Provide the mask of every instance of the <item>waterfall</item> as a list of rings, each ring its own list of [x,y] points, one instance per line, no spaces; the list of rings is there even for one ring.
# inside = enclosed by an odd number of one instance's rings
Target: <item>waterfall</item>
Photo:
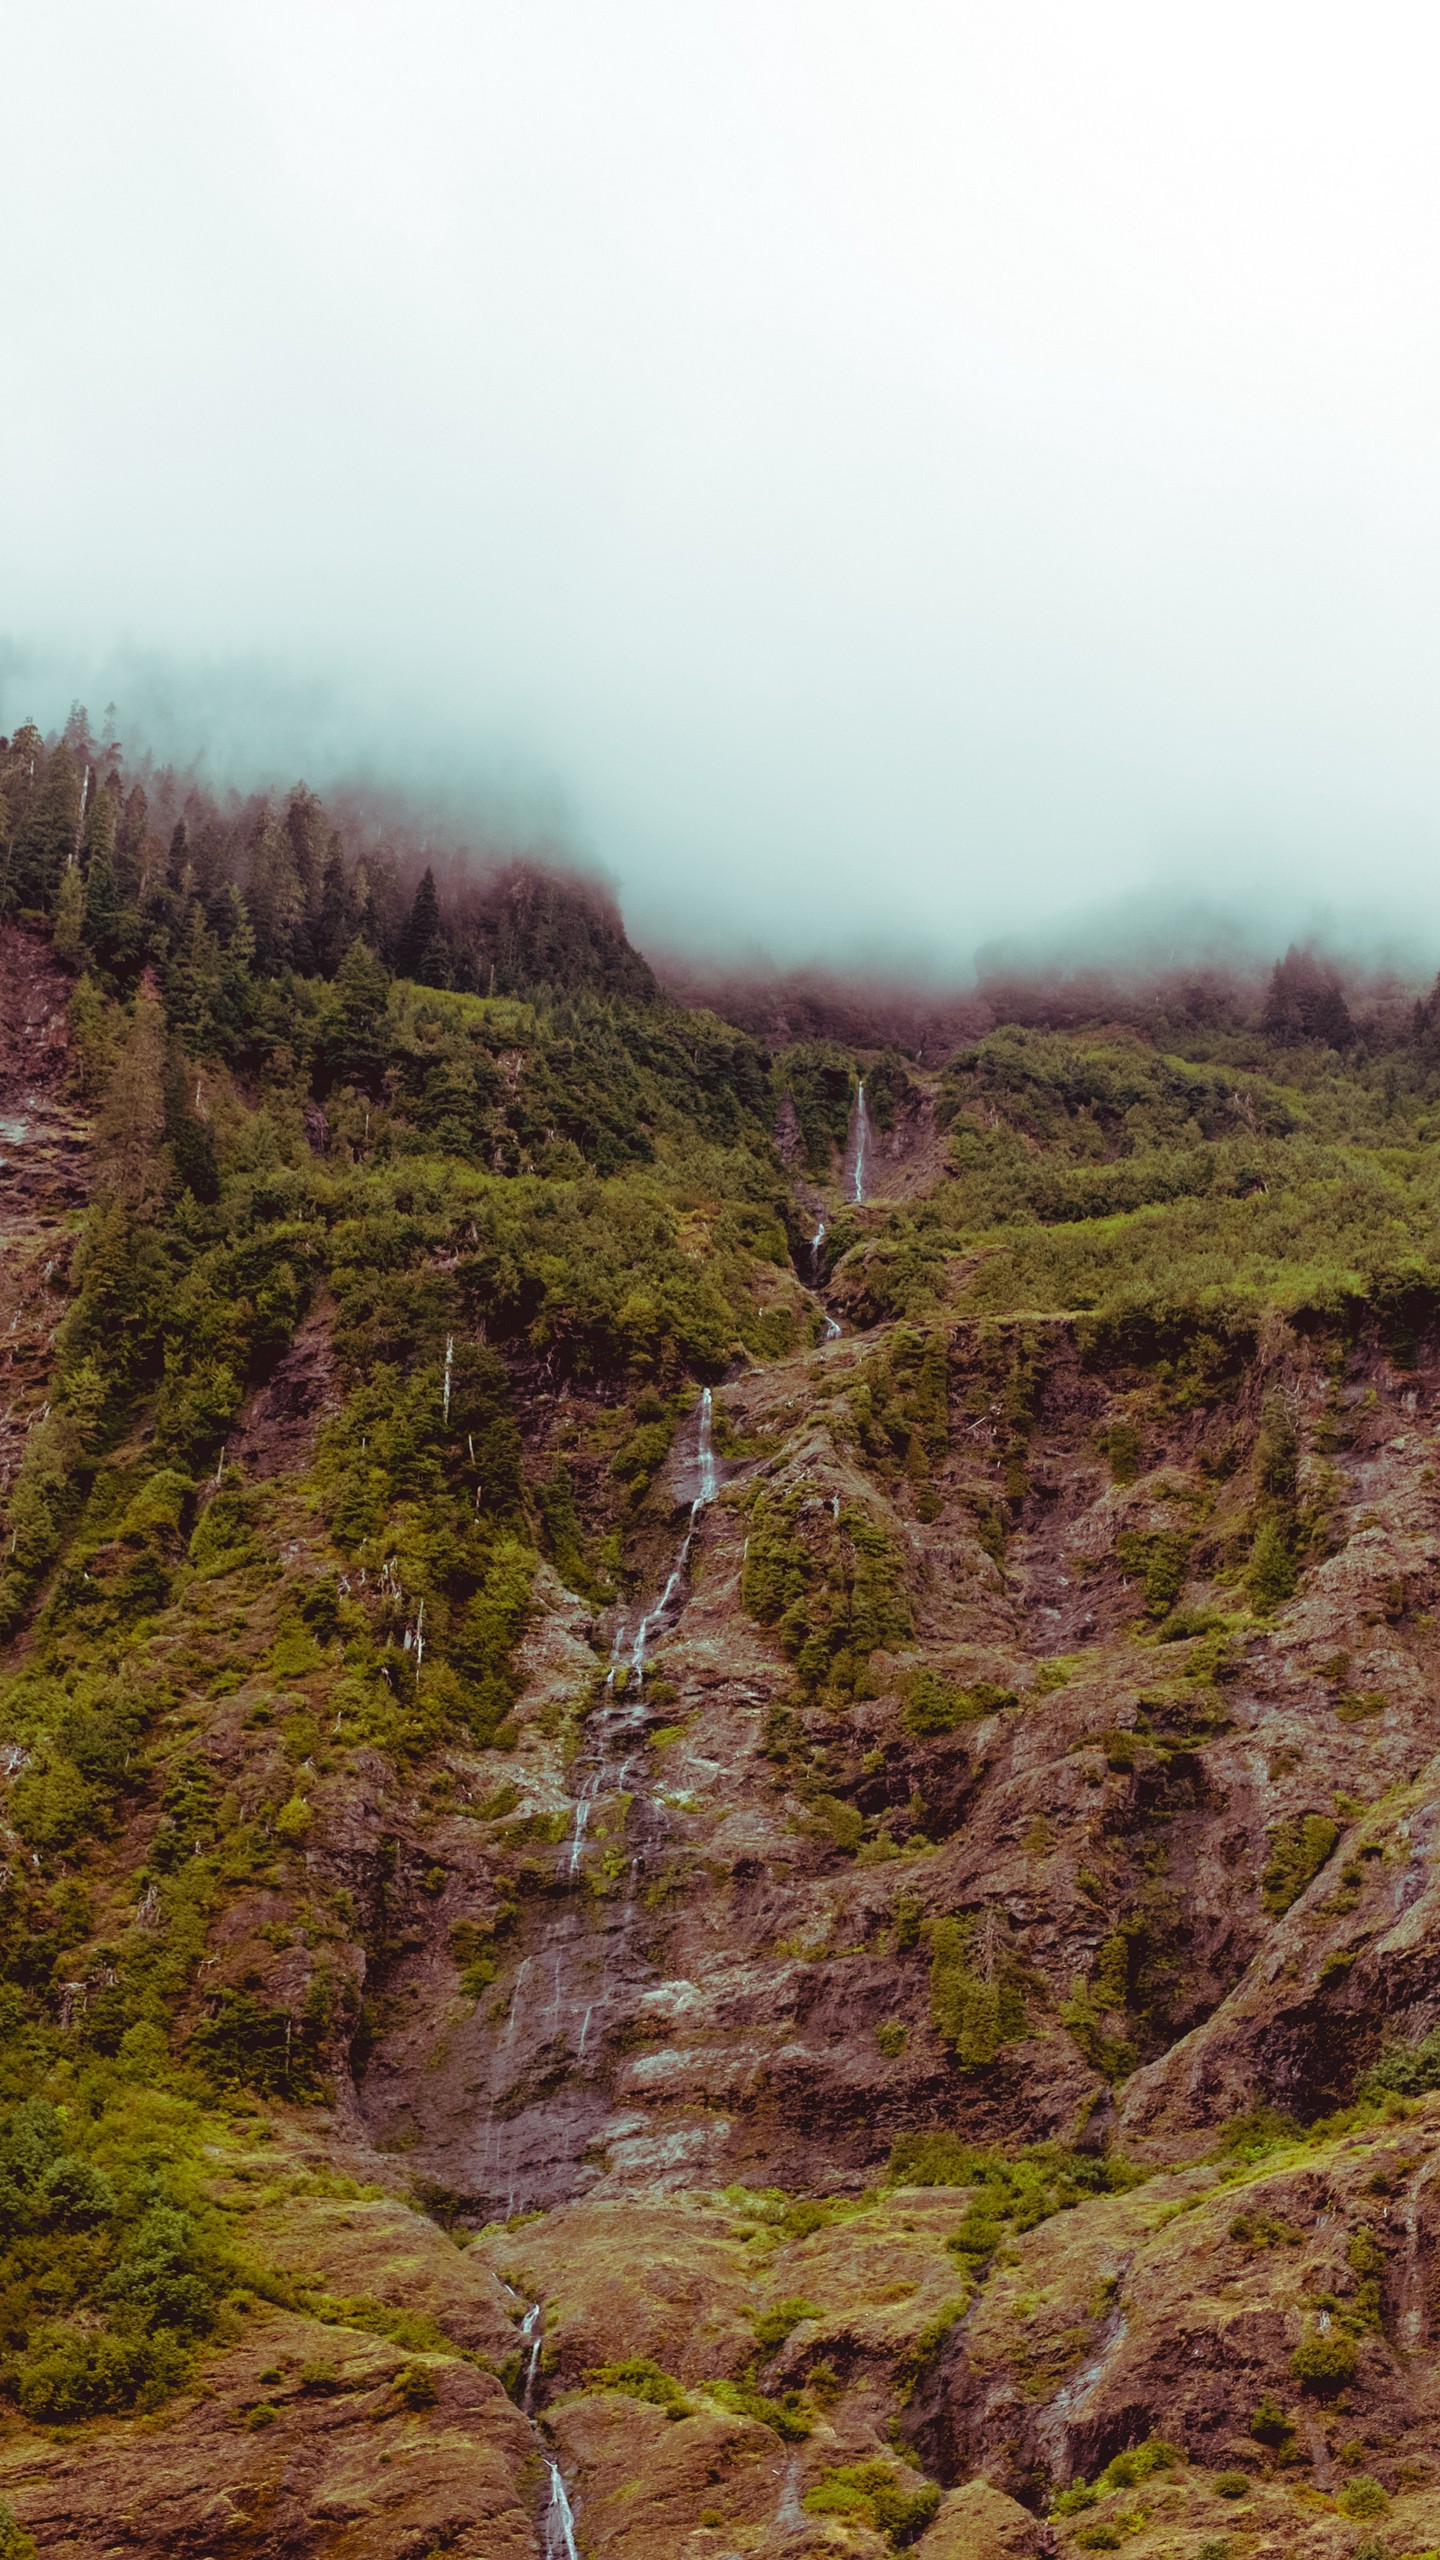
[[[630,1670],[635,1679],[643,1679],[646,1648],[652,1629],[660,1625],[669,1611],[685,1575],[700,1514],[716,1497],[718,1483],[713,1448],[713,1391],[707,1386],[702,1393],[699,1406],[696,1460],[696,1492],[690,1507],[689,1522],[674,1564],[657,1600],[641,1619],[631,1647]]]
[[[607,2034],[617,2015],[654,1977],[642,1896],[649,1869],[664,1850],[673,1818],[650,1778],[646,1737],[658,1719],[645,1694],[649,1648],[678,1624],[704,1512],[717,1499],[722,1478],[715,1450],[713,1395],[701,1391],[675,1451],[680,1536],[657,1595],[615,1624],[609,1668],[591,1704],[569,1779],[569,1822],[557,1849],[554,1896],[530,1912],[507,2012],[477,2012],[478,2060],[477,2188],[492,2219],[566,2192],[611,2104],[612,2057]],[[529,2415],[543,2394],[539,2305],[520,2324],[523,2405]],[[551,2502],[545,2549],[562,2555],[574,2549],[563,2485]],[[592,1870],[586,1862],[593,1843],[599,1853]]]
[[[545,2560],[578,2560],[574,2531],[574,2518],[564,2480],[557,2464],[549,2460],[550,2498],[544,2520],[544,2544]]]
[[[447,1338],[444,1362],[443,1385],[443,1424],[448,1428],[448,1423],[451,1400],[454,1345],[454,1338],[452,1334]],[[473,1440],[471,1446],[473,1456]]]
[[[700,1402],[697,1453],[698,1481],[699,1490],[692,1508],[692,1522],[700,1509],[715,1500],[717,1484],[712,1438],[713,1416],[712,1390],[707,1386],[703,1390]]]
[[[543,2342],[543,2312],[541,2303],[537,2300],[526,2313],[521,2325],[521,2339],[529,2344],[530,2350],[525,2369],[521,2407],[525,2414],[532,2414],[534,2390]]]
[[[816,1230],[809,1240],[809,1250],[812,1281],[818,1281],[820,1274],[820,1249],[824,1242],[827,1232],[823,1217],[817,1224]]]
[[[858,1080],[855,1151],[852,1199],[858,1204],[863,1204],[865,1199],[864,1182],[866,1152],[870,1132],[864,1078]]]

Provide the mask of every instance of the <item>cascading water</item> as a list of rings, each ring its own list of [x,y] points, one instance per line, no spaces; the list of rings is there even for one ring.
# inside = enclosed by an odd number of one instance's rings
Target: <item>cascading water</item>
[[[821,1249],[828,1231],[822,1218],[809,1240],[810,1275],[812,1287],[818,1289],[822,1274]],[[830,1314],[822,1309],[824,1330],[823,1339],[827,1342],[838,1337],[841,1331],[840,1323]]]
[[[611,2111],[612,2058],[605,2031],[653,1982],[642,1882],[665,1848],[674,1817],[647,1784],[646,1736],[654,1715],[645,1695],[650,1649],[674,1628],[688,1597],[689,1571],[703,1514],[719,1492],[710,1389],[700,1396],[687,1446],[681,1441],[677,1488],[689,1501],[680,1544],[659,1593],[634,1624],[622,1620],[613,1633],[607,1676],[586,1719],[571,1773],[571,1817],[550,1891],[532,1899],[509,2001],[476,2015],[474,2057],[469,2080],[475,2163],[468,2184],[478,2207],[493,2218],[560,2200],[587,2184],[586,2155]],[[527,2406],[538,2367],[540,2339],[529,2314],[524,2324]]]
[[[538,2300],[527,2311],[521,2325],[521,2338],[529,2347],[524,2373],[521,2406],[526,2415],[532,2414],[535,2388],[543,2344],[543,2306]]]
[[[854,1158],[852,1177],[852,1200],[858,1204],[863,1204],[865,1199],[865,1168],[870,1135],[870,1127],[864,1080],[860,1078],[858,1085],[855,1124]]]
[[[578,2560],[574,2531],[574,2517],[564,2480],[557,2464],[551,2459],[549,2463],[550,2497],[544,2521],[545,2542],[544,2546],[545,2560]]]

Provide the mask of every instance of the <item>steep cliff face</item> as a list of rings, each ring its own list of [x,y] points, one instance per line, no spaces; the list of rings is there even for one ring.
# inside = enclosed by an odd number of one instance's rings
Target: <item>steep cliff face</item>
[[[792,1343],[729,1353],[716,1380],[633,1401],[519,1344],[509,1354],[524,1480],[551,1527],[499,1709],[483,1729],[443,1715],[411,1600],[405,1521],[379,1569],[341,1535],[332,1450],[353,1309],[317,1286],[232,1423],[214,1471],[145,1499],[123,1485],[37,1619],[52,1680],[87,1609],[139,1630],[145,1692],[130,1763],[68,1823],[39,1746],[12,1749],[11,1868],[49,1861],[70,1917],[45,1976],[61,2106],[106,2123],[98,2068],[127,2072],[151,2174],[176,2148],[229,2253],[224,2308],[148,2415],[108,2416],[17,2383],[0,2428],[0,2488],[41,2546],[75,2552],[668,2555],[1158,2553],[1417,2551],[1440,2534],[1433,2448],[1440,2067],[1424,2043],[1440,2013],[1437,1338],[1348,1313],[1159,1334],[1087,1314],[885,1316],[866,1277],[892,1203],[941,1180],[934,1090],[921,1078],[876,1140],[876,1198],[858,1211],[812,1179],[840,1234],[832,1285],[757,1255],[757,1323],[784,1309]],[[6,1140],[18,1414],[43,1393],[50,1303],[84,1168],[43,1043]],[[177,2081],[145,2081],[155,2030],[110,2004],[162,1966]],[[433,1399],[461,1374],[443,1313]],[[448,1248],[426,1248],[425,1286],[449,1286]],[[409,1703],[398,1726],[373,1704],[384,1679]],[[143,1608],[114,1596],[146,1564]]]
[[[64,1309],[66,1276],[74,1241],[73,1214],[87,1196],[86,1121],[70,1102],[67,1073],[67,1009],[71,985],[41,934],[0,933],[0,1226],[4,1247],[0,1263],[0,1502],[16,1473],[29,1428],[44,1403],[55,1331]]]

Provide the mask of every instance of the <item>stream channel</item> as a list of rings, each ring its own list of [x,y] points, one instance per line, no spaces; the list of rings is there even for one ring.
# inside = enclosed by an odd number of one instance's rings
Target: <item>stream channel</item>
[[[646,1733],[654,1714],[645,1697],[648,1649],[676,1624],[688,1596],[690,1563],[702,1514],[719,1489],[713,1442],[711,1389],[705,1388],[681,1442],[672,1479],[689,1515],[673,1563],[658,1595],[633,1622],[627,1613],[616,1625],[604,1687],[585,1724],[583,1745],[572,1766],[573,1808],[569,1835],[560,1852],[557,1894],[547,1897],[514,1979],[509,2006],[482,2066],[480,2146],[474,2189],[479,2209],[492,2219],[556,2202],[588,2182],[583,2153],[612,2117],[606,2028],[629,2014],[655,1973],[644,1949],[643,1881],[667,1843],[668,1815],[653,1793]],[[542,2441],[550,2483],[543,2524],[545,2560],[576,2560],[573,2513],[563,2473]],[[544,2305],[536,2300],[517,2323],[521,2351],[520,2406],[534,2420],[544,2332]],[[600,1893],[586,1866],[598,1857]]]
[[[706,1387],[677,1444],[670,1477],[685,1513],[683,1533],[661,1590],[638,1615],[624,1614],[615,1628],[606,1683],[588,1715],[571,1773],[572,1809],[568,1835],[559,1848],[554,1888],[530,1904],[519,1940],[520,1958],[504,2013],[478,2011],[465,2084],[469,2120],[467,2198],[486,2219],[555,2205],[582,2191],[601,2174],[591,2147],[628,2129],[613,2116],[611,2030],[629,2018],[658,1975],[646,1949],[651,1933],[644,1892],[668,1849],[673,1817],[657,1793],[648,1736],[659,1716],[645,1694],[650,1649],[676,1625],[689,1596],[691,1563],[701,1518],[719,1488],[713,1447],[711,1390]]]

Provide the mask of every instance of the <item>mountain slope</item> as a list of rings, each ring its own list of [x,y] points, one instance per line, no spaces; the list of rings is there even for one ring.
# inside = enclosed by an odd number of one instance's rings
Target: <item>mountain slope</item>
[[[1435,1489],[1440,1294],[1427,1023],[1345,1056],[1263,1023],[1172,1055],[1112,1025],[1072,1036],[1003,1027],[934,1071],[822,1040],[778,1050],[634,984],[488,996],[393,978],[360,935],[328,975],[237,964],[232,1028],[199,1037],[163,958],[109,980],[40,915],[0,935],[13,1035],[2,1058],[7,1316],[4,1722],[3,2495],[42,2546],[94,2551],[605,2553],[1167,2551],[1353,2552],[1381,2513],[1387,2550],[1433,2542],[1433,2174],[1440,2128]]]

